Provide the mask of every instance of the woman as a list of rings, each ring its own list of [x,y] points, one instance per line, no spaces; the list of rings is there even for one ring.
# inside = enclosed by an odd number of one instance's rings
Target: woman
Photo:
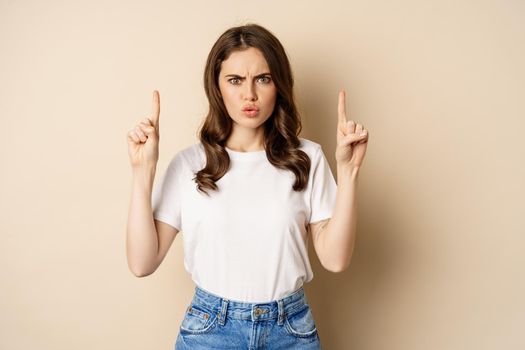
[[[341,271],[348,266],[355,241],[356,216],[355,191],[358,171],[364,157],[368,136],[361,125],[346,121],[343,91],[339,95],[336,157],[339,185],[335,181],[320,145],[299,136],[301,125],[294,100],[292,71],[284,49],[276,37],[261,25],[249,24],[228,29],[220,36],[209,53],[204,74],[204,85],[210,108],[199,135],[200,142],[181,150],[173,157],[160,181],[153,186],[158,153],[160,101],[155,90],[152,117],[145,119],[128,133],[129,154],[133,171],[133,189],[127,229],[127,251],[129,268],[138,276],[150,275],[160,265],[177,233],[183,231],[184,265],[196,284],[194,297],[186,310],[175,345],[176,349],[321,349],[320,342],[312,312],[302,286],[313,278],[307,250],[307,239],[310,231],[316,252],[323,266],[330,271]]]

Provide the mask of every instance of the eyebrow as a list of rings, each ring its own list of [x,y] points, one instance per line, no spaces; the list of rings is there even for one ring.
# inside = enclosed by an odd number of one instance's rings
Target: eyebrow
[[[225,75],[225,77],[238,77],[243,79],[246,77],[239,76],[241,75],[233,74],[227,74],[229,75]],[[265,73],[260,74],[256,76],[254,77],[256,78],[261,77],[267,75],[271,75],[271,73],[267,72]]]

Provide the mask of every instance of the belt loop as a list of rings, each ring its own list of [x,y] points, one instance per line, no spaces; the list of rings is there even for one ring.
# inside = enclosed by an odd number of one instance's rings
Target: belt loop
[[[284,306],[283,299],[280,299],[276,302],[278,302],[278,314],[279,312],[278,319],[278,324],[279,326],[283,325],[284,321],[284,315],[285,317],[284,310]]]
[[[229,301],[230,300],[224,299],[222,299],[222,305],[221,310],[218,316],[219,318],[218,322],[220,325],[224,325],[225,323],[227,309]]]

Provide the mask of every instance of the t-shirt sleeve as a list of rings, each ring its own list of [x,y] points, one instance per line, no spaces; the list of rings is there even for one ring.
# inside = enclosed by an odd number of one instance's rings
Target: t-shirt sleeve
[[[173,157],[164,173],[157,183],[156,180],[152,190],[152,202],[153,218],[170,225],[180,231],[181,229],[181,204],[182,196],[181,186],[182,168],[182,160],[180,152]]]
[[[335,207],[337,189],[337,185],[327,160],[321,147],[319,146],[315,152],[315,155],[312,160],[312,171],[310,175],[312,178],[312,185],[310,201],[311,210],[309,223],[313,223],[330,218]]]

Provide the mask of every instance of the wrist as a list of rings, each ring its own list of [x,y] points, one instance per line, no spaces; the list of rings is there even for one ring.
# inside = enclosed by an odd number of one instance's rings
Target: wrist
[[[357,178],[359,171],[360,168],[358,166],[350,165],[344,164],[346,165],[337,164],[337,173],[338,177],[342,176],[345,178]]]
[[[133,168],[132,172],[133,182],[135,184],[141,184],[149,186],[152,186],[156,172],[156,167],[154,166],[150,166],[146,167],[141,167]]]

